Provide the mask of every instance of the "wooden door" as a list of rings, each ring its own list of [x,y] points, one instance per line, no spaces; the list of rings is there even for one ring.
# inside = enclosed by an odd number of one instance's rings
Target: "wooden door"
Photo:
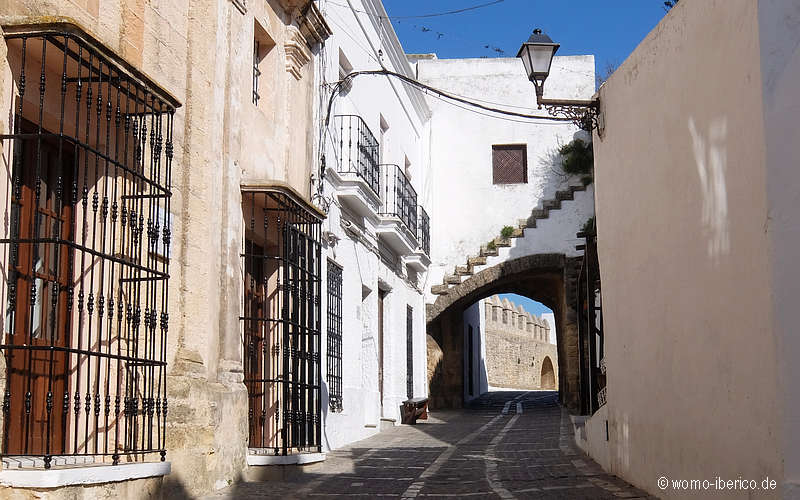
[[[67,307],[67,291],[71,282],[69,261],[72,252],[69,247],[56,241],[72,241],[71,225],[72,205],[69,201],[73,177],[74,149],[71,145],[48,136],[34,137],[16,142],[22,149],[21,164],[17,166],[20,186],[18,191],[12,188],[12,235],[19,239],[16,263],[16,300],[13,308],[8,308],[6,320],[6,343],[26,347],[6,350],[11,402],[6,443],[6,454],[40,455],[66,453],[67,417],[64,402],[69,406],[67,353],[63,349],[70,345],[70,319]],[[23,122],[23,133],[32,134],[37,130],[28,122]]]

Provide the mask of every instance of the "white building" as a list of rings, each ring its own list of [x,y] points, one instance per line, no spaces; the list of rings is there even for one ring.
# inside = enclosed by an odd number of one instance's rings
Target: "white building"
[[[392,77],[363,75],[350,79],[327,108],[332,86],[350,72],[386,69],[414,78],[414,73],[390,24],[380,19],[387,14],[379,0],[354,0],[351,7],[328,1],[323,7],[334,34],[327,40],[319,61],[322,76],[319,114],[325,170],[320,203],[328,206],[328,216],[323,225],[326,260],[322,276],[327,276],[328,292],[322,307],[327,313],[323,333],[323,447],[333,449],[376,433],[382,426],[399,424],[402,401],[427,394],[424,296],[430,239],[426,209],[430,203],[427,149],[430,109],[419,90]]]
[[[431,161],[432,190],[437,193],[432,206],[432,234],[430,285],[439,285],[455,265],[465,264],[466,257],[478,255],[481,246],[499,236],[503,226],[517,227],[520,221],[529,218],[532,210],[546,200],[553,199],[557,191],[565,188],[570,180],[556,174],[557,149],[580,133],[573,123],[511,117],[431,99]],[[433,55],[411,55],[419,80],[433,87],[477,101],[486,106],[527,114],[547,116],[547,111],[537,109],[534,87],[527,79],[522,62],[516,58],[466,59],[438,59]],[[547,96],[551,98],[588,99],[594,92],[594,56],[555,56],[547,83]],[[592,197],[590,191],[580,206],[563,207],[557,231],[539,231],[535,242],[526,242],[525,248],[517,248],[517,252],[537,253],[537,247],[562,250],[567,255],[575,255],[575,234],[593,211],[591,207]],[[428,296],[431,303],[436,296]],[[544,235],[551,241],[542,241]]]

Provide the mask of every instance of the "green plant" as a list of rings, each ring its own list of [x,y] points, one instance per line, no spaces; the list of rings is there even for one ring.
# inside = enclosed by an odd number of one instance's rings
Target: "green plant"
[[[581,232],[582,232],[588,235],[596,235],[595,217],[593,216],[587,220],[581,228]]]
[[[492,240],[488,242],[486,246],[488,250],[494,250],[496,249],[496,245],[494,240]]]
[[[593,147],[590,142],[586,142],[581,139],[575,139],[569,143],[562,146],[559,150],[561,157],[561,164],[563,172],[570,175],[580,175],[584,178],[588,177],[591,178],[594,163],[593,154]]]
[[[511,237],[512,236],[514,232],[514,228],[511,226],[504,226],[501,231],[501,236],[503,239],[507,239]]]

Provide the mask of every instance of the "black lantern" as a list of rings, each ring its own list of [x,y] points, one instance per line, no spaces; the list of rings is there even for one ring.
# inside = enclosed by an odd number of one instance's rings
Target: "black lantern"
[[[523,43],[517,55],[522,61],[529,79],[535,86],[538,98],[543,97],[543,85],[550,72],[552,60],[560,45],[556,43],[540,29],[536,28],[533,32],[529,39]]]
[[[561,117],[571,121],[584,130],[589,131],[597,129],[600,134],[603,130],[602,118],[599,114],[599,101],[597,97],[587,100],[544,99],[544,83],[550,74],[553,58],[561,44],[554,43],[550,37],[537,28],[533,32],[529,39],[523,43],[517,55],[522,61],[528,78],[535,85],[537,104],[540,109],[544,106],[552,116]]]

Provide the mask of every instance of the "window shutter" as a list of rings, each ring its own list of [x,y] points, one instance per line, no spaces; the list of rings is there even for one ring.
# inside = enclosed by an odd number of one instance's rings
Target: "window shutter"
[[[493,184],[504,184],[527,183],[527,154],[526,145],[495,145],[492,147],[493,159]]]

